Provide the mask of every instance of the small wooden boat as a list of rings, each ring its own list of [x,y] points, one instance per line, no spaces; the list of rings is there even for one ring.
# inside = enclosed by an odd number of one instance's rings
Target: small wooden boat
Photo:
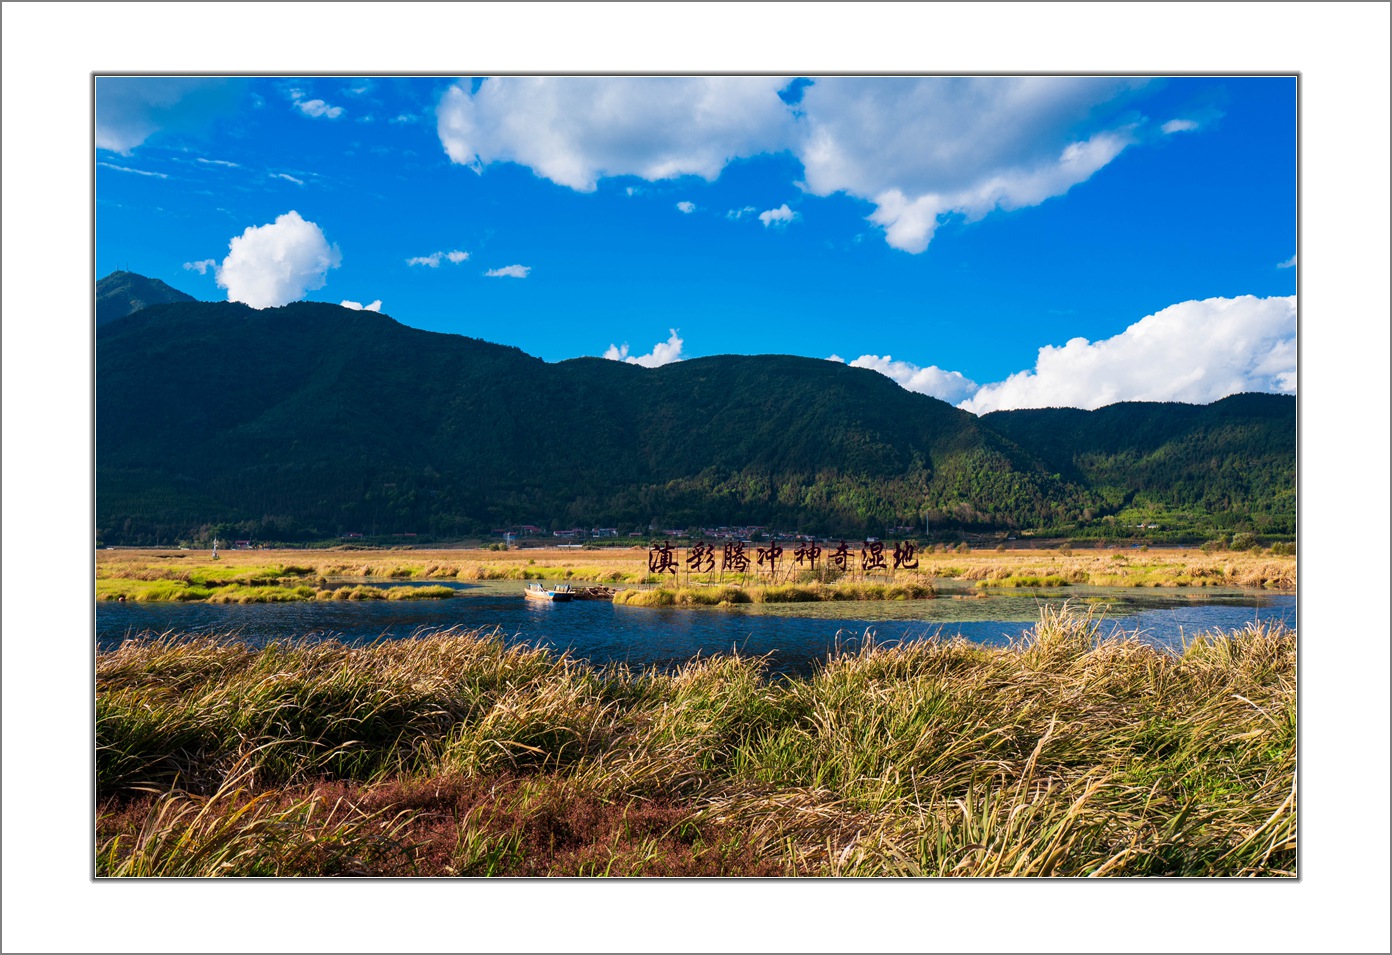
[[[557,602],[564,602],[572,600],[576,592],[567,584],[563,584],[549,590],[539,583],[534,583],[524,589],[524,595],[528,599]]]

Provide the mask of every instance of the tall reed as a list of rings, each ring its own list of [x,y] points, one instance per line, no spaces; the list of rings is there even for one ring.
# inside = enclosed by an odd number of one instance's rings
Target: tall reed
[[[1046,609],[1028,637],[1005,649],[939,638],[837,652],[806,679],[772,678],[764,658],[723,655],[695,660],[671,673],[588,667],[564,655],[512,644],[497,632],[447,631],[363,647],[282,642],[255,651],[232,640],[170,636],[129,642],[97,658],[98,871],[109,874],[264,872],[269,862],[226,864],[272,831],[349,845],[370,835],[383,850],[362,871],[437,874],[741,874],[997,876],[1166,875],[1294,875],[1296,855],[1296,634],[1274,623],[1194,637],[1179,653],[1150,647],[1088,612]],[[366,848],[317,862],[292,840],[279,849],[247,849],[246,857],[286,855],[283,872],[346,872]]]

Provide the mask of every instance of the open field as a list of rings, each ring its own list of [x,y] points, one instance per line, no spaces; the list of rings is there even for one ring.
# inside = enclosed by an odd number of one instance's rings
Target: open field
[[[1198,637],[1177,655],[1128,639],[1102,639],[1088,615],[1046,610],[1027,642],[1000,650],[956,640],[873,647],[833,659],[805,680],[769,679],[761,659],[721,656],[694,661],[673,674],[594,669],[545,651],[505,646],[496,634],[453,631],[354,649],[335,643],[271,645],[259,650],[206,637],[133,640],[96,658],[97,875],[832,875],[865,876],[1296,875],[1296,633],[1273,625]]]
[[[96,599],[238,601],[447,597],[448,590],[395,593],[358,584],[347,588],[342,578],[410,580],[571,580],[623,584],[661,583],[669,588],[736,585],[748,588],[776,583],[763,575],[650,575],[646,550],[638,548],[540,549],[507,550],[256,550],[223,552],[215,563],[208,551],[119,549],[96,551]],[[918,552],[919,569],[865,579],[858,571],[837,577],[821,572],[822,582],[861,585],[860,593],[873,593],[873,585],[932,588],[934,580],[959,580],[980,587],[1064,587],[1075,584],[1120,587],[1230,587],[1295,589],[1297,557],[1252,551],[1205,553],[1198,549],[1138,549],[1013,550]],[[810,572],[797,573],[787,558],[777,585],[813,583]]]

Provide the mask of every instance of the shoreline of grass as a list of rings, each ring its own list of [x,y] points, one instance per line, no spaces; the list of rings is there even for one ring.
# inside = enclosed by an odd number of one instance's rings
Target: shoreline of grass
[[[674,576],[651,574],[643,549],[585,551],[550,549],[499,551],[382,551],[378,552],[230,551],[214,562],[204,553],[169,551],[98,551],[95,562],[97,599],[114,599],[125,588],[127,599],[200,600],[218,591],[230,595],[229,587],[279,587],[288,593],[273,595],[271,591],[237,594],[254,599],[311,599],[289,593],[300,587],[329,588],[328,580],[454,581],[544,580],[592,582],[596,584],[682,586]],[[919,568],[889,583],[919,583],[932,587],[938,579],[987,588],[1074,586],[1193,588],[1222,587],[1288,592],[1296,589],[1296,556],[1290,555],[1152,548],[1148,549],[925,552],[918,554]],[[682,578],[686,587],[712,587],[734,583],[747,588],[766,586],[767,577],[725,574],[723,580],[703,575]],[[824,566],[816,572],[824,584],[869,583],[857,574],[841,574]],[[793,584],[802,585],[812,572],[794,575]],[[163,590],[147,584],[164,580]]]
[[[1007,649],[939,639],[860,649],[830,658],[806,678],[770,678],[765,659],[728,655],[700,658],[670,673],[591,667],[562,654],[507,643],[497,631],[447,631],[355,648],[331,641],[274,643],[259,649],[212,636],[134,639],[96,657],[96,875],[398,875],[1292,876],[1296,875],[1296,633],[1272,623],[1194,637],[1180,653],[1100,634],[1100,621],[1076,610],[1044,610],[1030,637]]]

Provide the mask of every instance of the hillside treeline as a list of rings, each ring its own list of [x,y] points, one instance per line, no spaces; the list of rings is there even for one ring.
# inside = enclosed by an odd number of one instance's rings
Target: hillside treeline
[[[1206,406],[1128,402],[1091,412],[1069,409],[999,412],[978,418],[934,398],[908,392],[875,371],[791,356],[714,356],[649,369],[593,357],[548,364],[513,347],[410,328],[380,314],[311,302],[262,311],[231,303],[181,302],[153,306],[99,326],[96,335],[96,531],[107,544],[164,544],[216,535],[288,542],[353,534],[448,539],[529,523],[546,529],[613,527],[623,532],[721,525],[759,525],[814,534],[884,535],[902,526],[944,535],[1026,530],[1080,536],[1126,536],[1132,533],[1206,535],[1216,529],[1292,535],[1295,527],[1295,400],[1273,395],[1240,395]]]

